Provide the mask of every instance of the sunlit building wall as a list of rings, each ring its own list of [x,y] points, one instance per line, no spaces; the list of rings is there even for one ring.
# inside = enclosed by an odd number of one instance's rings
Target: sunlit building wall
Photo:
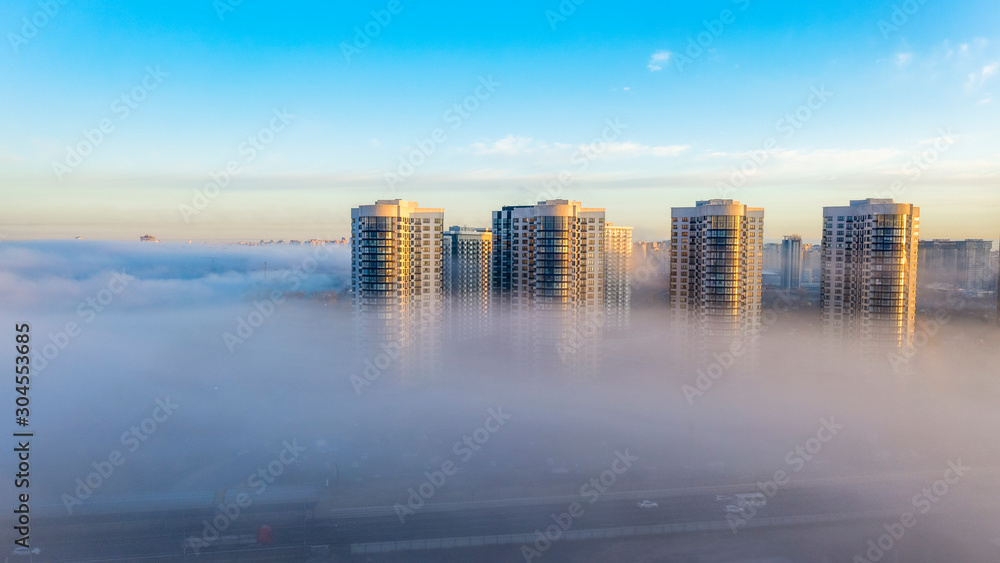
[[[420,349],[430,357],[439,343],[439,329],[442,311],[442,249],[443,209],[420,208],[417,203],[400,200],[381,200],[372,205],[365,205],[352,209],[352,279],[351,288],[354,313],[361,343],[376,351],[381,347],[399,345],[403,350]],[[406,353],[406,360],[423,359],[418,355]]]
[[[914,334],[918,253],[919,209],[911,204],[896,203],[891,199],[852,200],[849,206],[824,208],[822,277],[821,284],[821,301],[826,333],[837,340],[856,339],[866,348],[886,347],[895,348],[912,346]]]
[[[822,244],[803,244],[803,283],[816,284],[820,283],[822,267]]]
[[[754,341],[759,334],[761,323],[762,278],[764,257],[764,209],[749,207],[733,200],[714,199],[699,202],[693,207],[672,209],[670,292],[671,316],[675,326],[698,337],[736,341]]]
[[[615,226],[606,222],[605,233],[605,316],[606,328],[613,330],[620,330],[627,329],[630,323],[632,268],[632,227]]]
[[[509,326],[517,351],[531,350],[535,359],[553,360],[572,365],[595,362],[597,353],[596,338],[604,327],[605,209],[584,208],[581,203],[567,200],[547,200],[531,206],[509,206],[493,213],[493,307],[499,321]]]

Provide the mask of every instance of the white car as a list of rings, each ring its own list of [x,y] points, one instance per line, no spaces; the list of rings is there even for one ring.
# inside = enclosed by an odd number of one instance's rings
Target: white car
[[[767,502],[767,497],[762,493],[751,493],[747,494],[737,494],[736,496],[737,504],[744,507],[748,506],[755,508],[760,508],[766,506]]]
[[[735,505],[727,505],[724,510],[726,513],[733,514],[740,514],[743,512],[743,508],[740,507]]]
[[[637,503],[637,508],[647,509],[658,508],[658,503],[647,500],[642,501]]]

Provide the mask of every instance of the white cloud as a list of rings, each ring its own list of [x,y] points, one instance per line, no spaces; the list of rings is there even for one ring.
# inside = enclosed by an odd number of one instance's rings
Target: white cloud
[[[976,73],[970,73],[966,82],[965,87],[966,90],[972,90],[976,87],[977,83],[977,78],[978,78]]]
[[[613,142],[608,144],[604,152],[607,156],[627,158],[642,156],[671,157],[679,155],[689,149],[691,145],[679,145],[657,146],[644,145],[633,142]],[[582,145],[580,149],[592,150],[590,146]]]
[[[913,57],[913,53],[897,53],[896,58],[896,65],[902,67],[908,65],[912,61]]]
[[[823,149],[811,150],[789,149],[777,149],[770,154],[766,163],[759,167],[761,176],[770,180],[800,180],[805,178],[830,177],[864,174],[881,174],[897,169],[899,160],[907,155],[905,151],[889,148],[878,149]],[[730,164],[753,161],[761,157],[751,152],[713,152],[710,156],[729,161],[722,166],[727,169]]]
[[[537,141],[529,137],[521,137],[510,134],[500,139],[492,142],[478,142],[472,144],[472,148],[477,155],[493,155],[516,156],[550,149],[545,143]]]
[[[911,54],[910,50],[895,54],[894,61],[898,67],[912,68],[917,64],[933,82],[948,81],[948,87],[957,83],[970,93],[975,92],[983,87],[985,83],[1000,74],[1000,47],[997,43],[981,38],[975,38],[966,42],[958,43],[946,40],[928,53],[912,52],[912,58],[906,60],[904,56]]]
[[[973,90],[981,86],[989,79],[997,74],[1000,69],[1000,61],[996,61],[989,64],[985,65],[979,70],[968,74],[968,79],[965,85],[967,90]]]
[[[670,51],[661,50],[653,53],[646,67],[652,72],[656,72],[662,70],[662,65],[668,63],[672,55]]]
[[[821,149],[808,151],[789,149],[776,151],[776,160],[780,163],[797,166],[802,170],[815,170],[826,168],[831,170],[844,169],[872,169],[882,165],[889,165],[896,159],[906,154],[903,150],[890,148],[880,149]]]
[[[471,148],[475,154],[483,156],[511,156],[556,155],[562,160],[568,160],[572,154],[578,152],[587,155],[593,155],[593,159],[614,158],[631,158],[643,156],[664,157],[674,157],[689,149],[691,145],[667,145],[661,146],[641,144],[633,141],[621,142],[605,142],[598,139],[591,143],[578,143],[546,142],[527,137],[516,136],[511,134],[497,140],[472,143]]]

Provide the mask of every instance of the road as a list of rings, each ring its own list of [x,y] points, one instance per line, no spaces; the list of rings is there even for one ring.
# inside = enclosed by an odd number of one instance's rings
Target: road
[[[182,560],[182,544],[187,537],[201,538],[198,561],[227,560],[250,560],[253,553],[267,560],[306,560],[310,546],[329,546],[333,553],[349,554],[352,544],[422,539],[534,533],[555,524],[553,517],[569,513],[571,502],[580,503],[574,517],[560,519],[573,530],[580,530],[697,522],[727,522],[724,507],[733,501],[719,501],[710,490],[645,492],[641,497],[658,503],[658,508],[638,509],[636,493],[620,494],[610,490],[595,499],[593,495],[471,503],[427,504],[400,520],[392,506],[315,511],[316,502],[305,502],[300,490],[292,503],[259,502],[247,508],[231,521],[214,510],[179,504],[152,511],[143,503],[124,514],[110,505],[86,515],[70,517],[64,515],[39,518],[33,522],[32,543],[43,550],[33,561]],[[861,494],[856,483],[802,485],[779,488],[759,511],[742,515],[746,520],[783,516],[804,516],[913,508],[910,503],[913,487],[910,481],[878,485],[878,495]],[[265,523],[274,529],[274,544],[266,551],[254,543],[243,546],[228,545],[241,537],[250,543],[259,525]],[[754,492],[749,485],[740,491]],[[28,559],[14,556],[11,561]]]

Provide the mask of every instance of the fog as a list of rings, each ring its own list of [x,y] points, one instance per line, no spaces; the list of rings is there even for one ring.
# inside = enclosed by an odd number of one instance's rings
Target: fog
[[[31,415],[31,489],[36,509],[66,513],[64,498],[117,449],[125,458],[82,505],[104,496],[201,491],[238,487],[294,440],[306,450],[274,481],[281,486],[324,486],[333,481],[337,506],[388,506],[406,502],[409,490],[449,459],[459,470],[428,502],[572,495],[624,451],[638,459],[612,488],[616,492],[754,483],[785,470],[793,484],[836,478],[944,471],[956,460],[984,475],[1000,462],[998,380],[1000,338],[987,303],[928,302],[921,316],[928,320],[945,307],[955,308],[906,360],[831,352],[825,347],[818,312],[806,296],[796,296],[791,307],[768,301],[768,319],[752,367],[744,357],[717,371],[714,351],[694,353],[674,336],[658,290],[638,291],[630,331],[606,335],[600,365],[594,370],[536,370],[511,361],[512,351],[500,334],[444,342],[437,371],[400,375],[390,371],[359,388],[355,382],[365,359],[356,357],[348,295],[350,258],[346,247],[252,247],[67,241],[0,244],[3,338],[1,362],[13,366],[13,324],[30,323],[32,339]],[[941,501],[942,509],[978,525],[997,497],[989,478],[964,482],[963,490]],[[123,437],[166,402],[177,406],[140,440]],[[971,560],[986,552],[991,535],[970,525],[962,529],[981,540],[982,546],[949,535]],[[851,553],[864,553],[867,539],[883,533],[876,523],[843,538]],[[503,415],[476,448],[459,446],[497,412]],[[837,430],[815,455],[792,454],[831,426]],[[859,482],[855,489],[858,503],[877,493],[878,485]],[[5,515],[15,491],[6,475],[0,488]],[[5,414],[16,396],[12,384],[0,390]],[[928,477],[912,479],[915,494]]]

